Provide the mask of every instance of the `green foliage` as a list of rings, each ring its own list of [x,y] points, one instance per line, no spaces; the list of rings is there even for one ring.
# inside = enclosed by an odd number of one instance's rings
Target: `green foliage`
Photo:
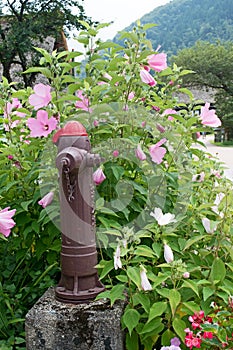
[[[54,1],[50,2],[42,0],[31,1],[27,0],[22,2],[4,0],[2,4],[7,14],[1,14],[0,19],[0,61],[3,67],[3,75],[7,78],[9,82],[12,81],[11,71],[10,70],[13,64],[17,63],[17,70],[21,73],[27,69],[31,65],[37,64],[39,56],[33,47],[38,46],[50,36],[57,42],[63,42],[63,29],[67,34],[67,29],[83,27],[78,21],[85,18],[84,9],[80,1],[75,0],[69,1]],[[35,74],[23,76],[25,86],[31,86],[35,78]],[[74,10],[78,11],[79,16],[73,14]]]
[[[214,42],[217,40],[226,41],[232,41],[233,37],[233,4],[231,0],[173,0],[163,6],[157,7],[152,11],[141,18],[141,22],[144,24],[151,23],[156,23],[157,27],[148,30],[147,35],[148,39],[152,42],[153,47],[155,48],[159,45],[162,45],[162,49],[169,54],[176,54],[180,50],[194,45],[199,40]],[[132,24],[129,29],[132,29]]]
[[[220,42],[213,44],[206,42],[197,42],[195,46],[180,51],[177,56],[173,57],[171,61],[184,68],[191,68],[195,73],[185,77],[185,82],[191,86],[199,86],[214,89],[215,93],[215,106],[218,114],[221,118],[225,127],[232,127],[233,117],[232,109],[233,111],[232,98],[233,90],[232,85],[233,73],[233,45],[231,42],[225,43],[220,43]]]
[[[107,298],[112,306],[117,300],[125,300],[126,306],[122,319],[122,327],[126,333],[126,348],[152,350],[168,345],[174,336],[178,336],[182,342],[181,348],[185,349],[185,328],[190,327],[189,317],[196,311],[204,310],[206,315],[212,313],[210,303],[215,302],[224,310],[228,308],[233,285],[232,276],[232,183],[224,178],[221,165],[199,148],[199,141],[193,136],[200,130],[210,130],[201,125],[198,112],[200,108],[188,90],[184,90],[191,100],[188,107],[179,102],[176,97],[183,79],[189,71],[174,66],[153,74],[157,84],[151,86],[140,79],[140,70],[147,64],[147,57],[154,53],[141,25],[130,33],[122,33],[125,47],[109,42],[105,44],[98,39],[98,31],[83,22],[85,28],[78,39],[86,45],[87,55],[84,78],[80,76],[80,64],[71,62],[71,54],[78,57],[80,53],[54,52],[50,54],[42,49],[37,49],[41,56],[40,64],[35,67],[30,67],[27,71],[40,72],[50,79],[52,90],[51,101],[41,108],[48,113],[49,118],[56,117],[61,127],[69,119],[80,121],[86,128],[90,138],[93,153],[98,153],[105,159],[101,166],[107,179],[96,187],[96,224],[99,253],[98,272],[107,289],[97,298]],[[28,101],[33,92],[31,88],[18,90],[4,78],[1,84],[0,108],[1,112],[0,203],[2,209],[8,206],[17,210],[14,219],[16,223],[9,237],[0,240],[1,263],[0,294],[0,329],[3,349],[23,349],[23,320],[27,311],[48,287],[57,283],[58,266],[60,246],[60,233],[57,227],[58,205],[57,172],[53,165],[56,152],[55,146],[51,145],[50,137],[31,137],[27,122],[29,116],[35,118],[38,113]],[[216,349],[220,348],[220,342],[224,342],[232,324],[228,316],[228,324],[219,324],[219,329],[214,338]],[[164,153],[161,161],[152,161],[150,148],[162,140]],[[37,204],[41,196],[52,190],[55,194],[54,202],[44,209]],[[155,208],[160,208],[164,214],[174,214],[174,220],[161,223],[151,215]],[[216,228],[210,234],[203,224],[203,217],[211,220]],[[22,106],[5,112],[13,98],[18,98]],[[164,244],[172,247],[173,257],[169,261],[164,252]],[[178,112],[171,117],[165,113],[168,108],[177,108]],[[137,153],[139,144],[145,156],[142,161]],[[205,341],[205,349],[213,349],[211,341]],[[205,176],[203,180],[192,177],[203,172]],[[76,68],[76,76],[71,75],[72,68]],[[16,112],[23,112],[25,117],[19,117]]]

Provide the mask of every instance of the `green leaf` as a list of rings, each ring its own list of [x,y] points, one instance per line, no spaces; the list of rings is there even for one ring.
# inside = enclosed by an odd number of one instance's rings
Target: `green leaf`
[[[226,275],[226,270],[224,262],[218,257],[213,261],[213,262],[210,275],[210,281],[211,279],[214,283],[218,283],[219,281],[223,281]]]
[[[187,249],[195,243],[201,240],[205,240],[204,239],[209,237],[206,235],[197,235],[199,236],[194,236],[194,237],[188,240],[184,248],[185,251]]]
[[[178,318],[175,318],[172,323],[174,329],[179,338],[183,341],[184,341],[186,333],[185,333],[184,329],[187,328],[186,323],[182,320]]]
[[[124,314],[122,318],[125,325],[128,328],[130,336],[132,334],[132,330],[136,327],[140,319],[140,314],[134,309],[127,309]]]
[[[133,295],[133,302],[134,306],[139,305],[137,304],[141,304],[146,312],[149,313],[150,311],[150,300],[147,294],[140,292]]]
[[[149,322],[153,319],[159,316],[160,316],[166,311],[167,307],[167,303],[165,302],[157,302],[155,303],[151,306],[149,315],[148,322]]]
[[[34,201],[32,200],[28,200],[30,201],[21,202],[21,204],[22,208],[26,211],[28,211],[28,206]]]
[[[155,258],[155,254],[152,249],[146,246],[142,245],[138,247],[135,251],[135,255],[143,256],[153,258]]]
[[[139,350],[138,337],[138,335],[134,330],[131,334],[131,336],[128,332],[126,335],[126,344],[127,350]]]
[[[85,22],[87,21],[82,20],[78,20],[79,23],[88,30],[89,28],[90,30],[90,26],[89,23]]]
[[[49,69],[44,67],[30,67],[32,68],[28,68],[25,72],[24,70],[23,74],[32,73],[40,73],[44,75],[46,76],[44,77],[51,78],[51,73]]]
[[[169,329],[168,329],[164,332],[163,333],[161,339],[161,345],[165,346],[169,346],[167,345],[170,344],[171,339],[175,337],[175,334]]]
[[[127,269],[127,275],[130,280],[135,283],[136,286],[140,289],[141,289],[141,283],[140,272],[138,268],[129,266]]]
[[[193,100],[194,97],[191,91],[186,88],[180,88],[178,91],[187,95],[188,95],[191,100]]]
[[[180,303],[181,299],[181,295],[180,294],[177,290],[174,289],[169,291],[169,301],[171,308],[172,314],[174,317],[177,308]]]
[[[148,333],[154,331],[152,332],[156,334],[156,330],[161,327],[162,323],[161,320],[163,319],[159,318],[154,318],[154,319],[147,323],[145,325],[141,331],[138,333],[143,334]]]
[[[209,287],[204,287],[203,290],[203,300],[206,301],[210,296],[214,294],[215,291],[211,288]]]
[[[189,313],[187,314],[192,314],[196,312],[196,311],[200,311],[200,306],[198,305],[193,301],[188,301],[190,302],[183,302],[181,307],[181,311],[184,312]]]
[[[102,260],[97,266],[97,268],[102,268],[101,274],[99,278],[102,279],[114,268],[114,265],[113,260],[107,261]]]
[[[145,23],[147,24],[143,25],[143,30],[145,31],[154,27],[158,25],[157,24],[151,23]]]
[[[119,285],[115,285],[110,292],[109,297],[111,302],[111,306],[113,305],[116,300],[125,300],[125,296],[123,292],[124,292],[125,288],[126,287],[122,284],[117,284]]]
[[[193,282],[195,281],[189,280],[185,280],[183,283],[182,287],[184,288],[188,288],[193,290],[198,297],[199,297],[199,293],[197,283]]]

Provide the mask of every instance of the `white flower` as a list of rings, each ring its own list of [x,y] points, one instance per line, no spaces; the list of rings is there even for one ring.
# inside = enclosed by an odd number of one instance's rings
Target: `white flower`
[[[218,206],[224,197],[225,195],[225,194],[221,192],[216,195],[216,200],[215,198],[214,204]]]
[[[120,246],[118,245],[114,254],[114,267],[116,271],[118,268],[122,268],[122,264],[120,258]]]
[[[142,290],[147,291],[153,290],[152,289],[152,287],[147,277],[146,273],[146,269],[142,266],[141,267],[140,274],[141,282],[141,286]]]
[[[164,258],[167,263],[169,263],[173,262],[174,258],[172,250],[167,244],[164,244]]]
[[[202,223],[207,233],[214,233],[215,229],[216,230],[218,223],[213,221],[211,221],[207,218],[203,218],[202,221]]]
[[[217,194],[216,197],[215,202],[214,200],[214,204],[216,205],[212,206],[212,210],[222,218],[223,218],[224,214],[225,213],[219,212],[219,211],[218,207],[225,195],[225,194],[221,192]]]
[[[154,211],[149,214],[154,217],[160,226],[163,226],[168,224],[172,222],[176,222],[174,214],[168,213],[163,214],[161,209],[159,208],[155,208]]]

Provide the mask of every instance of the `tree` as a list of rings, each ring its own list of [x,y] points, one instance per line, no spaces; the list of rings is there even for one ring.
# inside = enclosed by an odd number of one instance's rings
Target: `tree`
[[[193,70],[196,74],[191,74],[185,79],[189,86],[197,86],[211,88],[216,91],[215,98],[215,106],[217,113],[221,118],[225,127],[233,127],[233,98],[232,100],[233,92],[233,42],[228,42],[224,43],[218,42],[214,44],[207,42],[198,42],[192,47],[179,51],[178,55],[172,57],[172,61],[176,63],[179,66]]]
[[[85,15],[81,0],[33,0],[4,0],[2,4],[6,14],[0,13],[0,61],[3,67],[3,74],[11,83],[12,79],[10,71],[13,64],[19,65],[22,72],[28,68],[28,64],[36,64],[38,59],[36,51],[34,48],[38,43],[43,42],[46,37],[51,36],[57,38],[61,33],[64,28],[65,34],[72,28],[81,28],[80,19],[87,19]],[[33,80],[33,75],[23,75],[24,82],[26,86],[31,85]],[[79,13],[75,16],[73,13]]]

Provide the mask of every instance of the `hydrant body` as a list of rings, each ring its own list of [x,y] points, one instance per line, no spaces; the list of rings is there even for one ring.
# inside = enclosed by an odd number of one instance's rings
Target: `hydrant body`
[[[89,139],[85,129],[79,122],[68,122],[68,123],[54,135],[53,142],[58,146],[58,152],[56,160],[56,165],[59,171],[60,214],[61,220],[62,241],[61,256],[61,278],[59,283],[55,290],[56,299],[63,302],[72,303],[76,303],[87,302],[94,299],[104,288],[99,280],[96,268],[97,260],[97,256],[95,232],[94,199],[93,166],[98,165],[103,161],[98,154],[90,154],[91,147]]]

